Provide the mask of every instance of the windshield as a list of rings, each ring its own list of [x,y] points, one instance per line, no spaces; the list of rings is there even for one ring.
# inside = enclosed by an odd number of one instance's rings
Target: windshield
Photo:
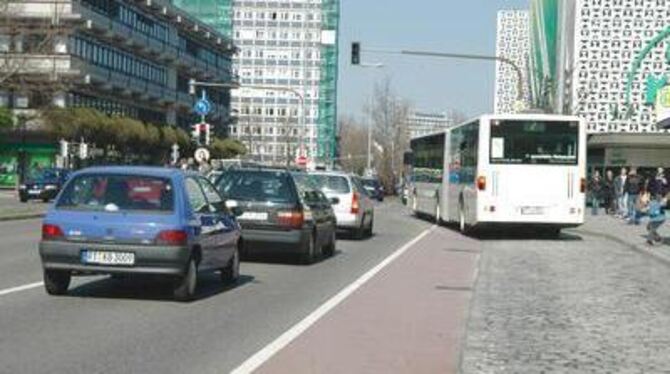
[[[371,188],[378,188],[380,185],[378,181],[377,180],[367,179],[362,179],[361,182],[364,187]]]
[[[334,175],[312,174],[297,174],[296,179],[299,183],[311,189],[315,189],[320,190],[325,193],[346,194],[350,192],[350,187],[347,178],[343,176]]]
[[[249,201],[265,201],[277,203],[289,203],[296,200],[295,196],[291,187],[289,178],[284,172],[252,171],[233,171],[224,173],[220,178],[217,184],[217,188],[226,199]]]
[[[578,122],[565,122],[529,121],[511,120],[507,121],[491,121],[491,132],[490,155],[492,164],[541,164],[564,165],[576,165],[578,158],[578,147],[579,127]]]
[[[146,211],[171,212],[174,206],[174,194],[171,182],[166,179],[141,176],[111,175],[82,175],[73,180],[67,185],[66,189],[57,204],[57,208],[62,209],[115,212]]]
[[[49,181],[54,180],[58,178],[57,172],[55,170],[49,169],[45,169],[47,170],[34,170],[30,173],[29,177],[34,180],[37,181]]]

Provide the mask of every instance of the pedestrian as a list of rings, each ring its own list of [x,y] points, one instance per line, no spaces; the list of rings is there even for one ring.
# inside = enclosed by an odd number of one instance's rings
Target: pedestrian
[[[624,219],[627,215],[627,196],[625,192],[624,188],[627,178],[627,168],[621,168],[620,173],[614,180],[614,190],[616,198],[617,210],[617,216]]]
[[[647,244],[652,245],[656,242],[662,242],[662,237],[658,233],[658,229],[662,226],[666,219],[665,212],[665,206],[667,202],[662,194],[658,194],[653,197],[649,203],[649,208],[648,213],[649,217],[649,221],[647,225]]]
[[[642,187],[642,181],[641,177],[637,173],[637,169],[632,167],[627,178],[624,186],[624,190],[627,195],[627,215],[628,223],[633,224],[639,224],[639,218],[636,213],[636,208],[638,204],[638,198],[640,194]]]
[[[589,186],[591,206],[591,211],[594,216],[598,215],[598,210],[599,212],[601,197],[602,199],[603,182],[600,176],[600,172],[597,170],[595,170],[590,182]]]
[[[668,183],[664,173],[664,168],[658,168],[656,174],[654,178],[649,180],[649,192],[654,196],[658,194],[664,196],[668,193]]]
[[[616,195],[614,187],[614,176],[612,170],[607,170],[605,179],[603,182],[603,186],[604,206],[607,214],[616,214]]]

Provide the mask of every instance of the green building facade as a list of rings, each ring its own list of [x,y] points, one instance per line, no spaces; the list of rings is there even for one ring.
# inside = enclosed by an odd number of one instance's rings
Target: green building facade
[[[559,21],[559,0],[532,0],[530,4],[529,20],[530,30],[530,39],[531,48],[529,58],[529,81],[532,107],[554,112],[556,108],[557,81],[559,74],[557,68],[559,53],[560,26]]]

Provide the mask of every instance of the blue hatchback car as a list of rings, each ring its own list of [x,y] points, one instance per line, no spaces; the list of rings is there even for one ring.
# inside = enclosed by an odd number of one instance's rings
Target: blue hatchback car
[[[221,271],[222,282],[234,283],[239,275],[240,227],[235,217],[226,207],[225,202],[209,180],[199,175],[174,169],[143,167],[97,167],[83,170],[72,175],[44,219],[39,250],[43,266],[45,288],[50,295],[66,294],[72,275],[101,274],[121,275],[128,274],[146,274],[170,277],[174,282],[174,299],[185,301],[194,297],[199,270]]]

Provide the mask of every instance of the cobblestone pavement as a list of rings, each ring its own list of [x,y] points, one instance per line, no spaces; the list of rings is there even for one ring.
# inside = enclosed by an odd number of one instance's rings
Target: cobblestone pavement
[[[670,373],[670,267],[652,258],[601,238],[564,235],[560,241],[510,240],[484,241],[479,278],[473,302],[461,367],[464,373]]]

